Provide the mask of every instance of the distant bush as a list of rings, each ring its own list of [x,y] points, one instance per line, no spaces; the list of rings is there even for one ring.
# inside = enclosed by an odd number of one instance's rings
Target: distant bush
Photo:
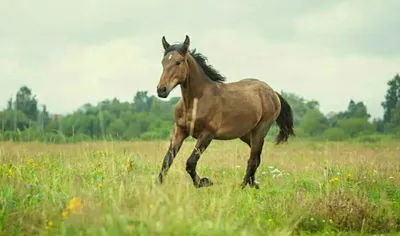
[[[350,137],[343,129],[335,127],[331,128],[329,128],[324,131],[323,136],[326,139],[330,141],[343,141],[349,138]]]
[[[376,143],[381,141],[381,137],[377,135],[367,135],[365,136],[361,136],[357,138],[357,141],[367,143]]]

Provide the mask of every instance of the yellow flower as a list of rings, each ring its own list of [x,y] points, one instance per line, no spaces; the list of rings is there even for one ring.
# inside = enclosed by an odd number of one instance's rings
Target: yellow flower
[[[350,174],[351,173],[347,174],[346,178],[348,181],[352,179],[352,175]]]
[[[53,227],[53,222],[51,220],[47,222],[46,229],[49,229]]]
[[[39,166],[39,164],[34,162],[33,159],[29,159],[26,163],[28,167],[35,168]]]
[[[102,168],[98,168],[98,172],[99,174],[103,173],[103,169]]]
[[[7,176],[11,177],[13,174],[13,172],[11,168],[9,168],[7,174]]]
[[[332,179],[328,181],[332,183],[333,182],[340,182],[340,179],[338,177],[334,177],[336,178],[332,178]]]
[[[82,206],[80,199],[81,198],[73,197],[70,202],[68,206],[67,207],[68,210],[73,210],[71,211],[77,212],[81,210]]]
[[[30,160],[27,160],[27,165],[29,166],[33,165],[34,161],[32,159],[28,159]]]
[[[98,188],[101,188],[99,189],[103,188],[103,184],[99,183],[101,184],[98,184]]]
[[[68,211],[63,211],[62,213],[62,217],[65,218],[69,217],[68,216]]]

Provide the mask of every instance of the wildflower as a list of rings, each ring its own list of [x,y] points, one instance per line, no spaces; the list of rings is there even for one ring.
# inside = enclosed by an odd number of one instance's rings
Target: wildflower
[[[64,219],[68,217],[68,211],[63,211],[62,214],[61,214]]]
[[[270,173],[271,173],[273,178],[279,177],[284,175],[282,173],[279,169],[276,168],[270,171]]]
[[[333,183],[331,182],[336,182],[336,183],[340,182],[340,179],[338,177],[334,177],[336,178],[332,178],[332,179],[328,181],[330,182]]]
[[[46,229],[49,229],[53,227],[53,222],[50,220],[47,222]]]
[[[103,188],[103,184],[99,183],[101,184],[98,184],[98,188],[102,189]]]
[[[103,173],[103,169],[102,168],[98,168],[98,170],[97,170],[99,174],[102,174]]]
[[[346,177],[347,181],[348,181],[352,180],[352,176],[349,172]]]
[[[11,177],[13,174],[13,172],[11,168],[9,168],[7,174],[7,176]]]
[[[26,160],[28,161],[26,162],[28,166],[32,166],[34,162],[32,159],[28,159],[30,160]]]
[[[81,198],[73,197],[70,202],[68,206],[67,205],[67,210],[71,210],[75,212],[76,212],[80,211],[82,207],[80,199]]]

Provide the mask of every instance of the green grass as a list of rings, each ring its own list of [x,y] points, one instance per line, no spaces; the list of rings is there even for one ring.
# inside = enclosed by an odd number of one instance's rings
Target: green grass
[[[214,141],[202,156],[197,169],[200,176],[210,177],[214,183],[213,187],[196,189],[185,169],[185,164],[195,142],[186,142],[176,158],[162,186],[158,186],[154,183],[169,142],[105,142],[56,145],[37,143],[0,143],[0,235],[312,235],[346,235],[375,234],[400,235],[400,149],[398,144],[389,142],[371,143],[331,143],[294,140],[284,145],[274,146],[270,141],[265,144],[261,164],[255,177],[260,183],[261,190],[247,188],[243,190],[239,187],[244,174],[250,149],[239,141]],[[74,197],[80,200],[81,205],[75,204],[76,209],[69,203]]]

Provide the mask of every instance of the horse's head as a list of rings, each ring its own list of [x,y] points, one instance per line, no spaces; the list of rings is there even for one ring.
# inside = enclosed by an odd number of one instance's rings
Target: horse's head
[[[189,71],[189,68],[187,60],[189,52],[190,39],[187,35],[183,44],[179,44],[171,45],[167,42],[164,36],[162,38],[162,43],[164,50],[164,56],[162,60],[163,71],[159,82],[157,87],[157,91],[158,97],[164,98],[168,97],[169,93],[179,84],[183,83],[188,75]]]

